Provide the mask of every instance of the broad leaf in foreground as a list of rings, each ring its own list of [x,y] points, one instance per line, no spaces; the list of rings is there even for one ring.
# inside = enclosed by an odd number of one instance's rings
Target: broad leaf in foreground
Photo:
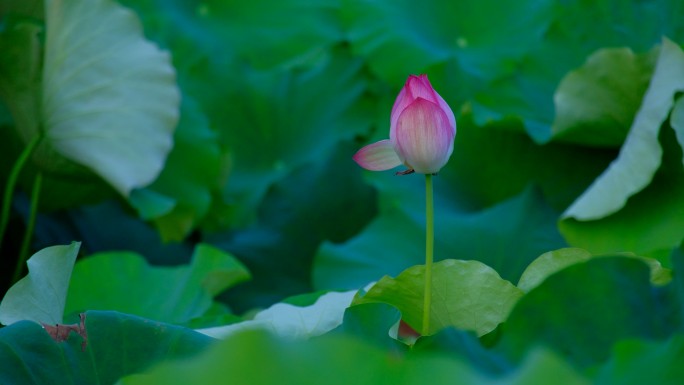
[[[205,349],[214,340],[185,328],[160,323],[120,313],[92,311],[85,313],[85,327],[87,341],[75,333],[70,333],[65,341],[57,342],[38,324],[28,321],[19,322],[0,330],[0,360],[3,364],[3,369],[0,373],[0,383],[33,385],[52,384],[72,384],[76,385],[105,384],[112,384],[122,376],[142,371],[155,363],[172,358],[184,358],[195,354]]]
[[[483,335],[493,330],[499,323],[503,322],[518,299],[523,295],[522,291],[509,282],[500,278],[496,271],[478,261],[465,261],[448,259],[435,263],[433,267],[431,319],[429,334],[433,334],[442,329],[451,326],[474,331],[479,335]],[[383,277],[362,296],[355,299],[354,304],[380,302],[392,305],[401,311],[403,320],[415,330],[422,330],[422,318],[425,266],[419,265],[407,269],[395,278]]]
[[[53,324],[61,323],[64,311],[69,283],[73,268],[80,246],[80,242],[74,242],[70,245],[54,246],[43,249],[34,254],[27,262],[29,272],[27,276],[20,280],[8,290],[0,304],[0,322],[6,326],[22,320],[28,320],[40,323]]]
[[[554,354],[543,350],[533,350],[517,370],[503,376],[478,371],[448,354],[422,353],[401,355],[381,349],[362,340],[344,335],[330,335],[307,341],[291,341],[261,332],[247,330],[215,345],[207,351],[189,360],[163,363],[145,373],[128,376],[119,381],[119,385],[186,384],[237,384],[261,385],[280,383],[305,385],[332,384],[436,384],[492,385],[496,384],[521,385],[539,385],[551,383],[559,378],[563,378],[564,384],[575,385],[588,384],[587,380]]]
[[[212,298],[229,287],[249,278],[249,273],[240,262],[227,253],[205,244],[201,244],[196,247],[192,261],[189,265],[167,267],[149,266],[142,256],[131,252],[103,252],[84,259],[75,265],[69,292],[65,314],[90,310],[115,310],[169,323],[184,323],[202,315],[212,307]]]

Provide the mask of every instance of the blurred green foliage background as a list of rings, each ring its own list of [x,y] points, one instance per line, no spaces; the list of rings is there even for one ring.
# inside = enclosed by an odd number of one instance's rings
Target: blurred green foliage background
[[[32,244],[33,250],[81,239],[83,254],[109,250],[136,250],[154,264],[175,264],[189,261],[194,245],[202,240],[238,256],[252,274],[252,280],[225,293],[222,299],[239,312],[268,305],[291,295],[319,290],[356,289],[387,274],[394,275],[423,261],[423,189],[420,177],[364,172],[350,158],[362,145],[388,136],[390,108],[407,75],[425,73],[456,114],[458,126],[454,156],[436,179],[436,259],[479,260],[494,268],[502,277],[516,283],[526,265],[542,253],[572,244],[596,253],[626,251],[657,258],[666,265],[684,237],[684,183],[680,150],[668,119],[657,123],[664,155],[649,186],[637,191],[616,211],[588,221],[560,217],[620,153],[653,75],[663,36],[677,44],[684,43],[684,3],[677,0],[631,1],[626,0],[414,1],[323,0],[239,1],[123,0],[140,17],[145,37],[170,53],[180,93],[179,119],[171,151],[157,180],[123,197],[86,164],[67,168],[35,154],[22,173],[2,254],[3,288],[7,288],[26,223],[30,204],[28,197],[36,172],[45,173],[39,213]],[[6,176],[28,140],[16,113],[41,87],[40,69],[28,77],[29,64],[41,67],[45,21],[42,1],[0,1],[1,68],[4,104],[0,104],[0,171]],[[39,37],[35,45],[19,44],[26,28]]]

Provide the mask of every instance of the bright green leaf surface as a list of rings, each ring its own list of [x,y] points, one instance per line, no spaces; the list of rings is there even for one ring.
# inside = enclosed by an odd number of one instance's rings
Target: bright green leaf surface
[[[628,48],[608,48],[597,51],[589,57],[582,67],[567,74],[561,82],[554,96],[556,115],[552,128],[554,139],[573,142],[593,146],[621,147],[648,86],[657,56],[657,51],[638,55]]]
[[[207,245],[200,244],[195,250],[191,264],[171,267],[156,267],[148,265],[142,257],[132,252],[103,252],[79,261],[74,268],[65,314],[87,310],[115,310],[169,323],[184,323],[205,313],[212,305],[212,297],[232,286],[249,278],[249,273],[238,261],[226,253]]]
[[[454,384],[545,384],[562,377],[565,384],[587,384],[586,380],[556,356],[548,352],[539,350],[532,353],[517,371],[502,377],[493,377],[486,373],[480,373],[448,355],[424,354],[410,354],[403,357],[388,353],[364,341],[342,335],[328,336],[301,343],[285,340],[260,332],[251,331],[238,334],[220,343],[192,360],[162,364],[144,374],[132,375],[120,380],[120,385],[155,384],[202,384],[209,385],[226,383],[255,385],[276,383],[309,384]]]
[[[662,295],[652,287],[649,281],[649,270],[647,264],[634,258],[617,257],[592,259],[586,262],[573,265],[551,276],[520,299],[504,324],[504,335],[498,348],[513,358],[519,359],[533,345],[546,345],[563,354],[572,363],[585,367],[600,363],[607,359],[614,344],[620,340],[633,337],[656,338],[669,334],[676,326],[677,321],[669,318],[677,306],[671,302],[663,302]]]
[[[674,42],[664,39],[651,82],[619,156],[601,176],[563,213],[563,218],[572,218],[582,221],[599,219],[607,216],[622,208],[629,197],[640,191],[650,183],[661,161],[662,150],[658,142],[658,134],[661,124],[667,117],[672,106],[674,93],[684,90],[684,52]]]
[[[0,383],[11,384],[41,385],[46,384],[72,384],[76,385],[111,384],[124,375],[143,371],[154,363],[173,358],[181,358],[190,356],[206,348],[213,340],[187,329],[114,312],[87,312],[85,322],[88,340],[84,351],[82,348],[83,339],[72,331],[67,341],[56,343],[40,325],[26,321],[17,323],[0,330],[0,361],[3,365],[0,375]]]
[[[71,245],[53,246],[40,250],[27,260],[29,274],[20,280],[7,291],[0,304],[0,323],[7,325],[23,320],[28,320],[41,323],[54,324],[62,322],[69,283],[73,268],[81,243],[74,241]]]
[[[517,287],[526,292],[528,292],[545,280],[548,276],[569,266],[587,260],[591,258],[591,253],[585,250],[577,248],[566,248],[545,253],[533,261],[524,271],[518,283]]]
[[[496,271],[478,261],[443,260],[433,265],[433,284],[430,330],[429,334],[433,334],[441,329],[451,326],[474,331],[480,336],[493,330],[497,325],[505,320],[510,310],[523,293],[509,282],[500,278]],[[378,302],[387,303],[396,307],[402,312],[402,319],[416,330],[422,330],[422,307],[424,296],[424,281],[425,267],[421,265],[409,268],[395,278],[383,277],[364,295],[354,300],[355,304]]]
[[[339,326],[342,322],[346,310],[352,303],[356,290],[345,292],[330,292],[319,297],[314,304],[307,306],[297,306],[285,303],[278,303],[256,314],[252,320],[226,326],[199,330],[204,334],[218,338],[222,338],[243,330],[256,329],[264,329],[281,336],[292,338],[308,338],[323,334]]]
[[[62,155],[97,172],[125,197],[134,188],[147,185],[157,177],[172,146],[172,135],[178,119],[179,92],[175,84],[175,73],[168,56],[143,38],[141,27],[135,14],[111,0],[84,1],[47,0],[46,5],[46,42],[43,78],[42,111],[48,144]]]
[[[600,255],[594,256],[589,252],[583,249],[575,248],[565,248],[545,253],[531,263],[523,273],[517,286],[526,293],[543,282],[546,278],[559,271],[572,265],[586,261],[592,258],[601,257]],[[648,264],[651,270],[650,276],[652,284],[661,285],[665,285],[671,281],[671,271],[662,267],[659,261],[651,258],[641,257],[631,254],[626,253],[622,256],[626,257],[638,259]]]

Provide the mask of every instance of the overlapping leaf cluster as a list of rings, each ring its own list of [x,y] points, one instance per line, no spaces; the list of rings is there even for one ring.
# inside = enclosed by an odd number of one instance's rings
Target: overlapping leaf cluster
[[[31,274],[12,288],[0,308],[0,348],[8,368],[1,383],[44,383],[47,379],[70,378],[77,383],[123,383],[208,383],[228,379],[235,383],[547,383],[562,378],[567,383],[666,383],[682,376],[674,362],[682,357],[684,175],[682,149],[684,142],[684,5],[678,1],[443,1],[288,0],[284,1],[121,1],[129,10],[111,0],[0,1],[0,129],[8,139],[0,144],[0,169],[7,172],[23,148],[37,136],[43,138],[21,176],[21,188],[28,192],[35,173],[46,175],[35,241],[36,247],[82,240],[85,252],[102,251],[72,266],[78,246],[45,249],[32,258]],[[387,136],[392,99],[409,73],[425,73],[457,114],[458,128],[453,158],[436,179],[436,257],[431,336],[420,337],[412,349],[406,348],[407,326],[421,330],[423,238],[422,185],[416,177],[362,172],[350,159],[356,148]],[[55,343],[35,322],[76,322],[76,313],[85,311],[88,345],[82,353],[80,335]],[[20,193],[15,200],[13,224],[20,224],[28,208]],[[36,261],[52,253],[63,262],[61,271]],[[192,262],[176,267],[152,267],[140,255],[155,263]],[[217,341],[173,324],[193,328],[226,341]]]

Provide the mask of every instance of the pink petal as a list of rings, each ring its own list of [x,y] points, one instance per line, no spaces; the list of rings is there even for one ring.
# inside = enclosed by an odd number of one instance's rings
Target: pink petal
[[[451,125],[450,119],[438,104],[422,98],[418,98],[401,113],[397,122],[395,148],[398,155],[403,160],[405,165],[419,173],[430,174],[438,172],[447,162],[453,150],[453,143],[455,135],[455,127]]]
[[[393,146],[389,140],[381,140],[381,141],[368,145],[360,149],[352,158],[363,168],[374,171],[382,171],[391,169],[402,164],[402,163],[395,151]]]

